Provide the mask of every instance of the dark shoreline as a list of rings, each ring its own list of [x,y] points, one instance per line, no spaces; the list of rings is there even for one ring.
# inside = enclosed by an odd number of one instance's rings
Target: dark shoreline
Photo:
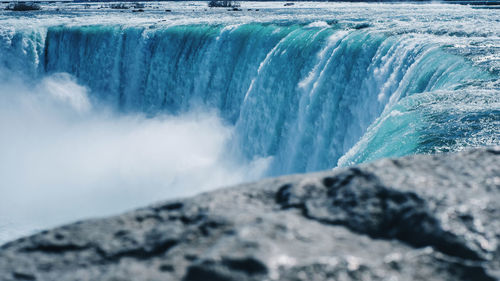
[[[484,0],[476,1],[448,0],[440,1],[424,0],[420,1],[386,0],[382,1],[352,0],[343,0],[341,1],[288,1],[289,2],[322,2],[343,3],[341,2],[350,3],[400,3],[423,4],[427,4],[431,3],[436,4],[453,4],[466,5],[489,6],[495,6],[500,5],[500,1],[497,0],[493,1]],[[78,0],[74,1],[70,0],[55,0],[49,1],[35,0],[33,1],[0,1],[0,3],[5,4],[10,4],[26,2],[27,3],[47,4],[62,3],[98,3],[121,2],[152,2],[150,3],[159,2],[208,2],[210,1],[194,0],[195,1],[183,0],[178,1],[172,0],[145,0],[147,1],[142,0],[138,1],[134,0],[91,0],[93,1]],[[253,1],[236,1],[239,2],[287,2],[287,1],[261,0],[257,0]]]

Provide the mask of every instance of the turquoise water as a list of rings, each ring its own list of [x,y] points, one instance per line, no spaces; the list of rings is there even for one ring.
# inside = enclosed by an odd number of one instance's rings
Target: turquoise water
[[[202,106],[216,109],[225,121],[235,127],[235,134],[231,144],[234,152],[248,160],[258,157],[274,157],[268,175],[313,171],[335,167],[339,159],[356,145],[356,152],[352,151],[341,160],[342,165],[353,164],[384,157],[460,149],[466,146],[490,145],[498,142],[498,131],[493,125],[489,136],[468,141],[463,138],[472,138],[488,124],[498,122],[498,90],[492,89],[490,93],[490,106],[479,109],[485,117],[476,117],[475,128],[454,138],[447,132],[458,125],[448,120],[459,117],[442,116],[453,112],[440,111],[428,112],[445,90],[454,99],[468,98],[475,90],[461,89],[468,83],[489,81],[496,76],[460,56],[446,51],[438,44],[416,34],[391,35],[370,28],[349,30],[325,23],[319,26],[302,24],[249,23],[234,26],[197,24],[149,28],[126,27],[113,25],[67,26],[49,27],[45,34],[28,33],[31,43],[32,61],[27,61],[27,73],[37,76],[60,72],[70,73],[92,90],[92,97],[95,101],[108,103],[121,112],[142,111],[152,116],[161,112],[177,114],[189,111],[194,106]],[[425,92],[427,102],[420,101]],[[478,106],[470,114],[477,115]]]
[[[145,14],[120,13],[110,10],[84,9],[76,4],[68,4],[56,13],[51,6],[37,14],[17,14],[2,12],[0,35],[0,80],[6,86],[18,79],[32,91],[48,85],[51,90],[80,89],[82,96],[68,98],[76,108],[94,108],[84,119],[94,120],[106,112],[119,119],[139,116],[148,122],[156,122],[165,116],[177,120],[201,111],[210,122],[197,121],[196,132],[214,126],[207,135],[220,136],[208,150],[215,154],[193,156],[195,167],[222,166],[221,179],[235,173],[242,176],[210,183],[212,187],[270,176],[321,170],[367,162],[388,157],[462,150],[467,148],[500,144],[500,38],[500,22],[495,11],[448,5],[299,3],[295,8],[284,9],[281,3],[247,3],[244,11],[235,13],[224,10],[207,10],[203,3],[158,3],[146,8]],[[186,187],[179,193],[162,192],[161,198],[197,193],[197,182],[170,181],[188,172],[174,170],[167,178],[142,173],[135,186],[142,186],[142,176]],[[119,153],[135,155],[143,149],[128,145]],[[168,166],[165,162],[145,162],[145,170]],[[109,172],[122,183],[131,181],[124,172]],[[121,205],[110,212],[151,201],[152,195],[142,201]],[[178,149],[187,156],[194,152],[199,144]],[[153,148],[159,151],[173,143],[162,139]],[[173,5],[173,14],[163,14],[153,7],[164,8]],[[116,133],[115,139],[125,139],[134,134],[135,126],[129,134]],[[101,176],[98,172],[87,175],[93,179],[98,182]],[[157,157],[172,162],[178,161],[160,153]],[[130,158],[130,162],[144,161],[142,157]],[[4,128],[13,130],[13,126],[4,121]],[[180,134],[176,125],[170,135]],[[202,144],[205,136],[194,135]],[[109,151],[112,144],[99,149]],[[58,166],[48,173],[57,173]],[[132,165],[127,170],[138,169]]]

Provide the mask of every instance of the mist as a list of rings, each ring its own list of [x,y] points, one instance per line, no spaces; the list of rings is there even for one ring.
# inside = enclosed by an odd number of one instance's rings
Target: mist
[[[157,201],[191,195],[223,186],[259,178],[267,168],[268,159],[260,159],[250,163],[243,163],[229,156],[226,148],[234,129],[224,124],[215,111],[200,109],[178,116],[162,115],[150,118],[140,114],[124,114],[91,101],[91,93],[68,74],[58,73],[32,83],[0,72],[0,243],[50,227],[80,219],[110,215],[128,210]]]

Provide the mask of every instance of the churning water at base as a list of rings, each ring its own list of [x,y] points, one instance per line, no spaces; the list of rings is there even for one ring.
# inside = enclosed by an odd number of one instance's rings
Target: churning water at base
[[[18,227],[21,232],[82,217],[109,214],[156,200],[193,194],[214,187],[275,175],[314,171],[365,162],[385,157],[459,150],[470,147],[500,144],[499,22],[492,11],[445,5],[391,5],[303,3],[292,9],[282,7],[282,3],[245,3],[252,10],[236,13],[187,4],[157,3],[152,6],[174,5],[174,13],[166,15],[151,7],[141,16],[110,11],[80,10],[77,5],[70,5],[55,19],[52,11],[22,15],[6,12],[0,28],[0,128],[2,132],[0,170],[1,181],[0,234],[8,238],[7,232]]]

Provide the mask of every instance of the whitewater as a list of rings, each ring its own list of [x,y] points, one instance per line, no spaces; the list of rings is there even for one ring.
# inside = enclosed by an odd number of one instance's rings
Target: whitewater
[[[478,6],[434,4],[299,3],[285,7],[283,2],[242,2],[240,11],[208,8],[206,2],[147,2],[143,12],[111,9],[108,3],[65,3],[43,5],[41,12],[5,12],[6,3],[0,5],[0,243],[49,227],[79,219],[109,215],[160,200],[191,195],[219,187],[279,175],[308,172],[347,166],[387,157],[463,150],[472,147],[500,145],[500,18],[497,10]]]

